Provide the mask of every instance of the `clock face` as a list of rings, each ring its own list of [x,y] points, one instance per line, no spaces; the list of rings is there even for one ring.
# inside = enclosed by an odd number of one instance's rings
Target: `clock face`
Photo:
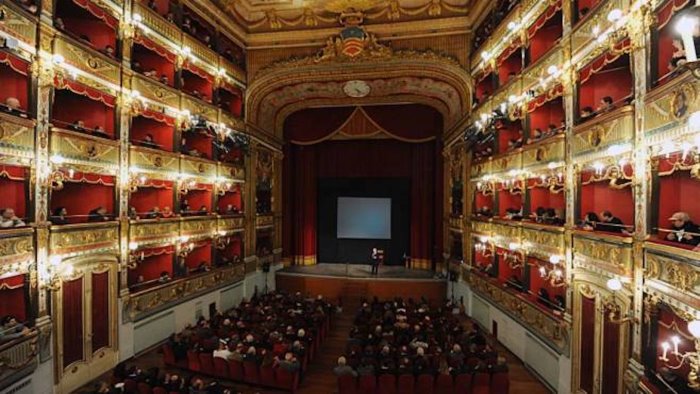
[[[367,96],[370,92],[371,88],[365,81],[357,80],[353,80],[345,83],[343,90],[348,96],[353,97],[363,97]]]

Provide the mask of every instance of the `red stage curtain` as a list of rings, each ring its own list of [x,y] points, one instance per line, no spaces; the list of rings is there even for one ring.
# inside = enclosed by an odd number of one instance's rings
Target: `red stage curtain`
[[[610,322],[609,319],[604,319],[603,330],[603,349],[602,362],[603,360],[601,391],[602,394],[617,394],[618,380],[620,377],[618,372],[619,362],[619,348],[626,345],[620,342],[620,335],[621,325]],[[606,308],[604,312],[607,317],[610,310]]]
[[[109,272],[92,273],[92,315],[92,351],[94,352],[102,348],[109,346],[110,316],[109,301]]]
[[[154,142],[159,145],[159,148],[171,152],[173,151],[174,135],[174,119],[159,113],[148,111],[132,119],[130,135],[130,140],[133,144],[138,145],[144,140],[147,134],[151,134],[154,138]]]
[[[83,343],[84,339],[83,322],[83,278],[81,277],[70,281],[63,281],[62,286],[62,305],[61,305],[63,324],[63,367],[67,367],[72,363],[84,359],[84,348]]]
[[[3,89],[0,89],[0,102],[4,103],[6,99],[12,97],[17,98],[20,102],[20,108],[25,111],[28,109],[28,94],[29,88],[28,65],[24,61],[5,52],[0,51],[0,85]]]
[[[0,299],[3,299],[0,303],[0,318],[10,315],[15,317],[19,323],[27,320],[26,307],[25,275],[16,275],[0,279]]]
[[[593,393],[595,366],[594,356],[595,340],[595,329],[596,313],[595,298],[589,298],[581,295],[581,315],[579,323],[581,327],[580,365],[580,388],[588,393]]]
[[[27,211],[27,188],[26,183],[27,169],[20,167],[0,165],[0,190],[2,190],[2,201],[0,209],[9,207],[15,210],[15,215],[21,218],[25,218],[28,216]]]

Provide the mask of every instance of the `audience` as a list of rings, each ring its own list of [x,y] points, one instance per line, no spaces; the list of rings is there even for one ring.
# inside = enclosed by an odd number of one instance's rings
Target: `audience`
[[[448,301],[445,305],[436,308],[424,299],[418,300],[397,298],[392,301],[381,302],[375,297],[372,302],[364,301],[356,315],[349,336],[346,354],[338,359],[338,364],[334,369],[335,376],[363,376],[377,374],[413,375],[442,373],[454,375],[479,371],[505,370],[504,360],[498,361],[498,355],[487,343],[486,338],[477,325],[466,331],[461,320],[453,311],[455,305]]]
[[[101,206],[98,206],[98,207],[90,211],[88,215],[88,222],[101,222],[110,220],[110,219],[105,208]]]
[[[613,99],[611,96],[605,96],[600,100],[600,104],[596,111],[597,114],[600,114],[611,111],[616,108],[615,107]]]
[[[10,341],[21,337],[29,334],[30,330],[24,325],[18,322],[15,316],[7,315],[2,320],[2,327],[0,327],[0,343]]]
[[[626,235],[630,235],[630,232],[626,228],[622,220],[614,216],[611,212],[606,210],[602,212],[601,216],[602,220],[599,222],[595,228],[598,231],[602,231],[614,233],[622,233]]]
[[[671,58],[669,62],[668,69],[671,73],[680,67],[686,63],[687,63],[687,59],[684,47],[682,41],[679,37],[673,37],[672,44],[674,51]]]
[[[671,231],[665,236],[668,241],[676,242],[685,245],[696,246],[700,243],[700,229],[691,219],[689,214],[685,212],[676,212],[668,219],[671,223]]]
[[[0,210],[0,228],[13,228],[26,226],[26,223],[21,219],[15,215],[14,209],[8,207]]]
[[[68,213],[66,208],[64,207],[56,207],[58,208],[54,209],[53,214],[50,218],[51,223],[55,225],[64,225],[69,223],[68,216],[67,218]]]

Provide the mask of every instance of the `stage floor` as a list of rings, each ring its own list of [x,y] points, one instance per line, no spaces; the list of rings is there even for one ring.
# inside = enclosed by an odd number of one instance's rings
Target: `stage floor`
[[[373,279],[424,279],[428,280],[433,279],[444,280],[444,278],[437,278],[434,272],[425,270],[409,269],[402,266],[380,266],[378,275],[371,275],[371,265],[361,264],[322,263],[313,265],[307,266],[294,266],[286,267],[276,272],[278,274],[314,276]]]

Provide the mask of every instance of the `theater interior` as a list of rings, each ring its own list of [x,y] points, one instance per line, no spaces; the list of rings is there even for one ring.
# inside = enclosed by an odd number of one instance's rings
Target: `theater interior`
[[[700,393],[700,205],[692,202],[700,196],[700,1],[685,0],[0,0],[0,393],[254,394],[291,393],[309,394]]]

